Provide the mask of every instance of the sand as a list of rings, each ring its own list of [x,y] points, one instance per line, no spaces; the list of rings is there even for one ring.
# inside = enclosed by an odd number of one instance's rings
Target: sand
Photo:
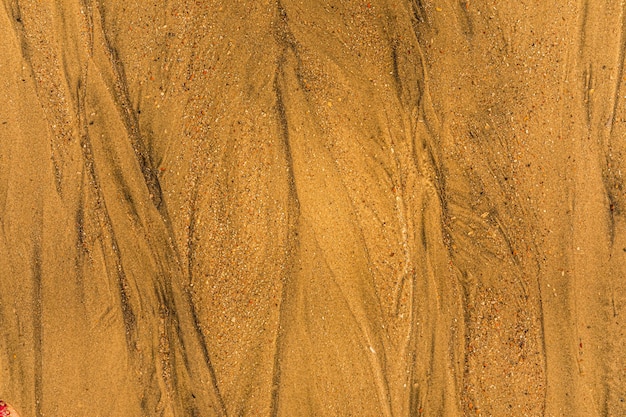
[[[615,417],[626,415],[626,137],[626,6],[616,1],[429,1],[417,0],[231,1],[2,0],[0,14],[0,397],[23,417],[142,416],[522,416]]]

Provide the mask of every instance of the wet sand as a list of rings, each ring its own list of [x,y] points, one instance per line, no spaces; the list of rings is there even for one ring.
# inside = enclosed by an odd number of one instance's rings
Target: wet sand
[[[626,7],[615,2],[588,0],[555,2],[378,0],[366,1],[231,1],[2,0],[0,14],[0,396],[24,417],[61,416],[540,416],[597,417],[626,416],[626,122]]]

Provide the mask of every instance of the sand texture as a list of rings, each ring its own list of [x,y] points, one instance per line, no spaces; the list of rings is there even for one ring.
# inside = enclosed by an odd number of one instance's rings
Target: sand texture
[[[0,397],[24,417],[340,416],[427,417],[485,416],[626,417],[626,5],[623,1],[437,0],[0,0]]]

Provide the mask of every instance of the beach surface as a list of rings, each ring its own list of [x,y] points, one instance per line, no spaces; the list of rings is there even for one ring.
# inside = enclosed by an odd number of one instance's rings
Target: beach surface
[[[618,417],[626,415],[626,7],[619,1],[397,0],[241,1],[0,0],[0,397],[23,417],[342,416],[479,416]]]

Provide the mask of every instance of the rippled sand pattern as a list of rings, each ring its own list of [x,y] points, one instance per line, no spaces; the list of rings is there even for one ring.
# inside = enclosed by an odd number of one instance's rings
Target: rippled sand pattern
[[[208,1],[0,0],[0,397],[24,417],[65,416],[283,416],[518,416],[617,417],[626,415],[626,6],[619,1],[439,0],[214,0]]]

